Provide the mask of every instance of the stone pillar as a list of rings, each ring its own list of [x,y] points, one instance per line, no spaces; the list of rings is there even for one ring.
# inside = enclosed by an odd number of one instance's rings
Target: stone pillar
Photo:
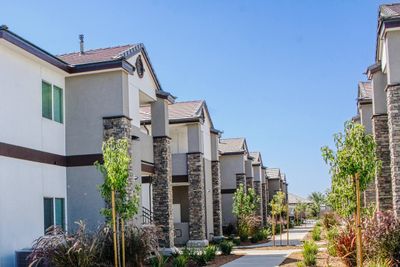
[[[188,246],[200,247],[208,245],[208,241],[206,235],[205,193],[204,170],[203,157],[202,153],[198,152],[187,153],[187,159],[188,179],[189,185],[188,189],[189,201],[189,237]]]
[[[153,141],[154,167],[154,175],[152,184],[153,210],[153,221],[156,226],[160,228],[161,234],[159,241],[160,246],[165,254],[175,251],[174,244],[174,232],[173,213],[172,209],[173,205],[172,182],[172,158],[170,144],[171,140],[169,136],[168,104],[168,100],[161,97],[157,97],[157,101],[151,104],[151,117]]]
[[[170,147],[170,138],[165,136],[166,137],[153,137],[154,163],[154,177],[152,181],[153,199],[153,220],[155,225],[161,229],[161,233],[162,235],[159,240],[160,246],[164,248],[174,248],[174,230],[172,206],[173,205],[172,182],[172,163]]]
[[[246,191],[247,193],[249,189],[252,188],[254,189],[254,178],[252,177],[246,177]]]
[[[390,161],[391,171],[391,177],[393,204],[393,210],[398,218],[400,215],[400,85],[387,85],[387,104],[389,136]]]
[[[260,181],[254,181],[254,189],[256,194],[260,199],[259,206],[256,212],[256,214],[258,217],[259,215],[262,221],[263,218],[263,200],[264,198],[262,192],[262,186]]]
[[[212,161],[212,179],[213,201],[213,226],[214,236],[222,236],[222,217],[221,196],[221,184],[220,169],[220,165],[219,161]]]
[[[393,205],[392,193],[391,174],[390,160],[389,139],[388,118],[387,114],[381,114],[379,115],[373,115],[372,121],[373,125],[373,133],[376,144],[376,151],[377,157],[382,163],[380,172],[377,172],[375,176],[376,198],[377,208],[379,211],[383,211],[387,210],[392,209]]]
[[[236,176],[236,189],[238,189],[241,183],[243,185],[244,189],[245,192],[246,190],[246,175],[243,173],[237,173]]]
[[[263,197],[262,201],[263,213],[263,223],[265,227],[268,223],[268,210],[269,198],[269,194],[267,186],[267,183],[262,183],[262,193]]]
[[[132,155],[132,149],[131,126],[131,119],[125,116],[115,116],[111,117],[103,117],[103,140],[105,141],[112,137],[115,139],[119,139],[126,138],[128,141],[129,146],[128,147],[129,154]],[[129,167],[129,172],[127,190],[127,197],[131,198],[134,197],[135,191],[135,186],[133,170],[133,164],[132,161]],[[132,224],[133,221],[127,222]]]

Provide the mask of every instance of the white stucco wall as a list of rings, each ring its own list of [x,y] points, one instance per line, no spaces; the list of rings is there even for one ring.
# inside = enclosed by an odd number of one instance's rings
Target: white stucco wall
[[[400,31],[397,27],[397,29],[394,29],[387,32],[384,46],[385,45],[387,60],[387,64],[386,68],[387,72],[388,84],[395,84],[400,83],[400,54],[398,53],[400,46]]]
[[[177,124],[175,125],[170,125],[171,148],[171,153],[174,154],[183,153],[187,153],[188,151],[188,130],[186,125],[184,124]]]
[[[7,125],[12,127],[2,127],[0,133],[0,141],[6,143],[58,154],[65,155],[65,125],[42,117],[42,80],[58,86],[62,88],[65,96],[65,78],[64,73],[39,60],[25,56],[18,48],[13,48],[6,45],[5,41],[0,41],[0,68],[1,72],[0,79],[0,121],[3,126]]]
[[[0,133],[0,142],[11,144],[61,155],[65,155],[65,125],[42,117],[42,79],[61,88],[65,95],[65,73],[42,61],[1,39],[0,44],[0,120],[2,125]],[[14,266],[15,251],[30,246],[33,240],[44,234],[44,220],[43,197],[49,197],[66,198],[66,168],[52,165],[4,157],[0,156],[0,214],[2,214],[0,222],[0,266]]]

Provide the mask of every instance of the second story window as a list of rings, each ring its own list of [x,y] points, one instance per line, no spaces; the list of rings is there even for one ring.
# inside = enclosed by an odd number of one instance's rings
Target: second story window
[[[63,123],[63,91],[61,88],[46,82],[42,80],[42,117],[61,123]]]

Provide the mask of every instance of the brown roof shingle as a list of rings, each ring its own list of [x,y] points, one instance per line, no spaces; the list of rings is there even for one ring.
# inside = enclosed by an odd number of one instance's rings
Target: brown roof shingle
[[[244,138],[230,138],[228,139],[221,139],[218,147],[222,154],[226,153],[239,152],[244,152],[245,150],[244,146],[245,140]]]
[[[182,120],[199,118],[202,114],[202,108],[205,100],[194,100],[196,101],[176,102],[172,104],[169,104],[168,108],[169,118],[170,121],[177,121]],[[148,105],[140,108],[140,114],[142,122],[147,122],[151,120],[151,107]]]
[[[382,5],[380,7],[380,17],[386,18],[391,17],[393,17],[400,16],[400,3],[396,3],[392,4],[388,4]]]
[[[56,56],[60,59],[72,65],[76,65],[94,63],[101,62],[110,61],[122,58],[129,52],[139,47],[141,45],[133,44],[128,44],[130,45],[125,45],[106,48],[102,48],[90,50],[85,51],[82,55],[80,52],[75,52]]]

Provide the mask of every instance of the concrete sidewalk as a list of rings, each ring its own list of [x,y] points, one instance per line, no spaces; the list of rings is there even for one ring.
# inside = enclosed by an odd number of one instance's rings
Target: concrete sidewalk
[[[301,250],[301,248],[297,249],[290,249],[270,250],[272,249],[264,250],[259,248],[265,247],[269,247],[273,246],[273,240],[263,244],[259,244],[250,246],[244,246],[238,247],[234,249],[233,254],[246,255],[222,266],[225,267],[237,267],[241,266],[264,267],[270,267],[279,266],[284,260],[287,257],[292,253]],[[309,224],[301,226],[289,230],[289,244],[292,246],[300,246],[302,241],[309,231],[310,232],[314,225],[314,223]],[[286,232],[283,236],[282,244],[286,246]],[[276,237],[276,245],[280,245],[279,236],[278,234]]]

